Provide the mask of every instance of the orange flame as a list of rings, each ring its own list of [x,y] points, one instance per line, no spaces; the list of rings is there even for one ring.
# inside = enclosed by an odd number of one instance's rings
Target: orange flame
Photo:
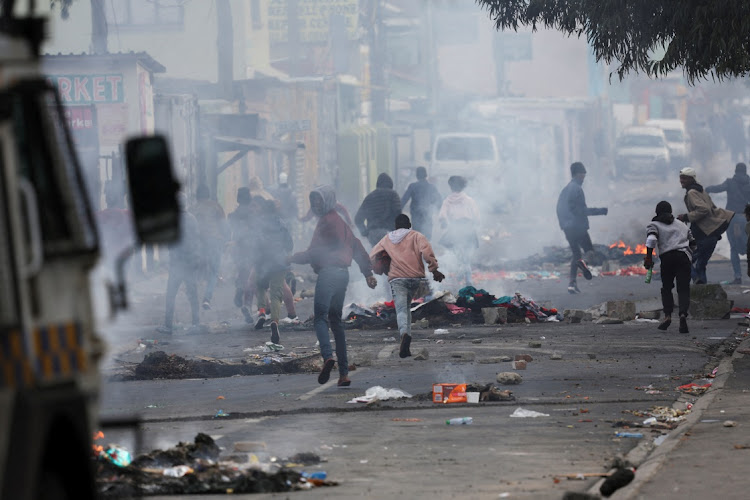
[[[627,245],[621,240],[618,242],[614,243],[609,246],[610,249],[615,248],[626,248]]]
[[[93,439],[94,441],[105,438],[104,437],[104,435],[102,431],[98,431],[93,435]]]
[[[645,244],[639,244],[635,246],[635,249],[621,240],[614,243],[609,246],[610,249],[615,248],[620,248],[624,249],[623,254],[626,255],[642,254],[643,255],[647,254],[647,250]]]

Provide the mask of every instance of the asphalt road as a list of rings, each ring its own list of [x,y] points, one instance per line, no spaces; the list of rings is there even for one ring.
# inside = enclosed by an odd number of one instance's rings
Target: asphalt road
[[[143,451],[173,446],[179,441],[191,441],[197,432],[207,433],[229,452],[237,441],[261,441],[267,446],[258,456],[261,462],[302,452],[318,453],[326,462],[303,470],[324,470],[339,486],[292,493],[252,495],[262,498],[561,498],[565,491],[585,491],[595,480],[553,480],[558,475],[608,471],[613,459],[627,455],[638,443],[651,441],[662,432],[643,429],[644,438],[616,438],[614,422],[644,420],[627,412],[674,405],[680,409],[695,398],[679,394],[675,387],[703,377],[718,364],[723,354],[722,344],[733,337],[737,320],[690,321],[691,334],[657,331],[655,323],[633,322],[617,325],[551,323],[447,327],[449,334],[437,335],[433,329],[416,330],[411,352],[428,349],[429,360],[398,359],[394,331],[349,331],[350,362],[357,364],[350,388],[337,388],[334,382],[318,386],[315,373],[184,380],[117,381],[113,378],[152,349],[138,353],[136,339],[145,337],[170,342],[162,346],[167,353],[235,361],[257,353],[269,334],[248,329],[234,311],[213,311],[207,316],[210,332],[196,336],[180,332],[167,339],[153,333],[158,305],[145,288],[135,289],[135,310],[108,330],[112,356],[106,365],[100,412],[105,416],[139,415],[142,420]],[[636,301],[639,310],[658,309],[659,281],[645,286],[642,277],[600,277],[581,283],[582,295],[568,295],[563,281],[488,282],[478,284],[497,295],[517,291],[549,307],[588,308],[616,298]],[[372,387],[398,388],[415,396],[428,394],[434,382],[494,383],[497,372],[513,371],[510,362],[497,362],[496,356],[526,354],[533,356],[519,385],[503,387],[513,391],[516,401],[472,404],[436,404],[417,398],[381,402],[371,405],[347,402]],[[281,331],[285,351],[303,355],[316,353],[312,331]],[[728,261],[709,265],[709,276],[717,281],[730,278]],[[742,286],[727,287],[737,306],[748,307]],[[536,418],[510,418],[518,407],[550,415]],[[446,418],[472,416],[472,426],[446,426]],[[133,447],[129,433],[112,431],[107,437]],[[299,302],[300,317],[309,314],[310,300]],[[541,341],[541,348],[529,348],[529,341]],[[222,288],[218,296],[230,294],[229,286]],[[220,409],[230,416],[214,417]]]

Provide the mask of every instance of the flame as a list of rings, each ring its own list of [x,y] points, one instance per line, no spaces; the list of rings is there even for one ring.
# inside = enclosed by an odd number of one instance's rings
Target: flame
[[[92,444],[92,449],[95,457],[101,456],[104,452],[104,448],[102,445]],[[97,431],[93,436],[93,441],[96,441],[104,438],[104,435],[102,431]]]
[[[609,246],[610,249],[615,248],[623,248],[623,255],[643,255],[647,254],[647,250],[645,244],[637,244],[634,249],[629,245],[620,240],[614,243]]]
[[[627,245],[621,240],[618,242],[614,243],[609,246],[610,249],[615,248],[626,248]]]
[[[626,255],[633,255],[634,252],[632,250],[630,246],[627,246],[626,250],[624,250],[623,254]]]
[[[94,441],[105,438],[104,437],[104,435],[102,431],[98,431],[93,435],[93,439]]]

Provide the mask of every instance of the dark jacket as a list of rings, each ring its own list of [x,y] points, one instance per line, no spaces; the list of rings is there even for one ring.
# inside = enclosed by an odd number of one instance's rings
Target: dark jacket
[[[369,231],[377,229],[382,229],[390,231],[395,229],[395,219],[401,212],[401,202],[399,196],[393,188],[393,180],[386,174],[381,172],[376,184],[376,189],[366,196],[355,216],[354,222],[362,235],[366,237]]]
[[[733,177],[727,179],[719,185],[709,186],[705,188],[705,193],[712,193],[727,192],[727,198],[726,209],[738,213],[743,213],[746,203],[750,203],[750,176],[746,174],[735,173]]]
[[[203,254],[200,235],[196,218],[187,211],[180,212],[180,237],[179,241],[169,247],[169,265],[170,269],[194,273],[203,263]]]
[[[563,231],[587,231],[589,228],[588,216],[602,215],[606,215],[608,209],[604,208],[588,208],[586,202],[582,184],[573,178],[563,189],[560,194],[558,199],[556,211],[560,227]]]
[[[320,218],[315,228],[308,250],[294,254],[291,258],[291,262],[299,264],[310,264],[316,273],[327,267],[334,267],[347,268],[351,265],[352,259],[356,261],[363,275],[372,276],[372,267],[369,256],[362,244],[336,210],[336,204],[335,193],[330,186],[322,186],[315,189],[323,197],[325,214]]]
[[[421,179],[416,182],[410,184],[400,201],[402,210],[410,200],[411,204],[410,211],[413,217],[425,217],[431,215],[432,212],[438,210],[442,204],[442,199],[436,187],[426,179]]]
[[[286,260],[293,248],[293,242],[290,234],[285,224],[277,214],[265,214],[258,215],[251,226],[252,240],[250,251],[251,262],[256,268],[256,272],[260,277],[289,268]]]

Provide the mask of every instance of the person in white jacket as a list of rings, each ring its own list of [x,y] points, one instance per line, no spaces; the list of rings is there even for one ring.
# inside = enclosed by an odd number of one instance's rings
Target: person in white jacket
[[[480,212],[476,201],[463,192],[466,185],[466,178],[459,176],[451,176],[448,181],[452,193],[444,200],[439,213],[440,227],[445,231],[439,243],[452,251],[457,260],[460,275],[464,278],[465,286],[472,286],[472,270],[471,266],[473,257],[479,245],[477,232],[480,222]]]
[[[444,279],[444,275],[438,270],[438,263],[428,239],[423,234],[411,229],[411,222],[408,216],[400,213],[395,220],[395,230],[388,233],[375,245],[370,253],[370,258],[373,263],[378,259],[381,252],[385,251],[390,259],[390,266],[387,273],[394,301],[398,326],[401,337],[399,355],[402,359],[411,356],[410,350],[411,334],[411,302],[415,295],[426,283],[424,265],[425,261],[435,281],[440,282]]]

